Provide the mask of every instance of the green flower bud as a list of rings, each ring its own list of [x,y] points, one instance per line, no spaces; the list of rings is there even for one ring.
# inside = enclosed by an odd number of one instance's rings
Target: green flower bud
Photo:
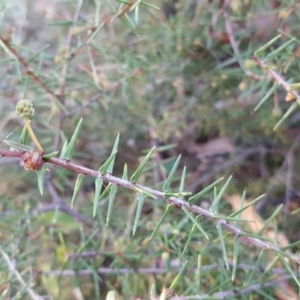
[[[16,114],[22,118],[31,119],[34,113],[34,111],[33,104],[28,100],[21,100],[17,103],[16,108]]]

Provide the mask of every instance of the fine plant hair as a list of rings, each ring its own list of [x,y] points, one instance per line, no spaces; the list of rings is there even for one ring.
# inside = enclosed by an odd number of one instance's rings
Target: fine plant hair
[[[71,299],[76,295],[82,299],[248,299],[249,294],[274,299],[279,295],[293,299],[298,294],[300,257],[297,252],[298,241],[283,245],[279,228],[280,217],[289,214],[284,205],[274,204],[262,226],[255,233],[250,224],[259,221],[244,218],[244,213],[256,205],[264,206],[273,188],[269,185],[263,194],[257,180],[248,197],[231,166],[261,153],[273,143],[274,131],[283,139],[283,132],[298,124],[300,98],[295,73],[299,71],[297,37],[281,28],[273,31],[272,36],[258,38],[258,43],[247,43],[247,30],[236,33],[235,18],[246,21],[250,17],[242,12],[243,5],[259,16],[258,4],[221,1],[202,3],[168,3],[120,0],[115,2],[83,1],[68,1],[31,16],[36,28],[23,34],[16,24],[16,16],[6,0],[2,5],[3,12],[0,36],[1,53],[0,72],[8,74],[1,84],[2,101],[0,154],[2,187],[6,192],[1,197],[0,294],[5,298],[44,299]],[[203,165],[193,169],[194,181],[188,170],[201,159],[209,164],[215,164],[215,157],[200,152],[195,131],[201,132],[203,140],[230,135],[240,149],[241,154],[225,162],[223,155],[217,154],[223,163],[208,171]],[[267,175],[270,170],[287,166],[285,200],[292,203],[288,196],[296,177],[290,170],[300,140],[299,133],[290,146],[281,167],[275,158],[269,165],[259,156]],[[279,2],[281,6],[271,8],[286,25],[291,27],[289,18],[298,18],[294,6]],[[227,125],[238,116],[245,118],[249,111],[258,118],[257,124],[241,122],[238,133]],[[238,195],[238,210],[228,206],[230,194]],[[270,150],[270,160],[280,154]],[[206,28],[198,39],[200,25]],[[226,155],[235,155],[234,150],[226,150]],[[26,8],[20,1],[20,13]],[[259,138],[256,131],[262,129]]]

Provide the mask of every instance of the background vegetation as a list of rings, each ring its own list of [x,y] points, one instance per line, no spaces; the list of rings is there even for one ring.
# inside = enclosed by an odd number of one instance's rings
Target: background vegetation
[[[245,0],[223,1],[124,1],[4,1],[0,3],[1,39],[0,80],[0,131],[2,140],[18,141],[23,128],[23,121],[15,116],[15,104],[22,99],[32,100],[36,110],[31,124],[46,152],[61,151],[64,141],[70,138],[79,120],[83,117],[83,124],[77,140],[73,162],[97,171],[110,155],[116,136],[121,134],[113,175],[122,177],[125,162],[130,176],[139,165],[143,156],[155,145],[156,150],[138,181],[142,185],[161,190],[178,155],[183,155],[172,183],[173,192],[178,192],[182,171],[186,165],[185,190],[194,195],[222,177],[226,178],[194,203],[208,210],[230,174],[232,179],[214,213],[224,217],[239,210],[241,199],[254,199],[265,193],[256,206],[239,217],[253,222],[233,224],[259,238],[269,240],[277,246],[297,252],[298,231],[299,135],[299,113],[297,95],[299,67],[299,5],[291,1],[249,1]],[[103,299],[116,296],[108,291],[115,291],[121,299],[254,299],[298,299],[298,265],[253,244],[244,244],[210,220],[202,219],[200,224],[210,238],[208,242],[187,214],[176,208],[168,214],[149,243],[149,238],[165,212],[167,202],[146,198],[134,237],[132,233],[138,202],[138,193],[122,188],[118,189],[108,228],[106,224],[110,195],[103,197],[93,218],[94,194],[94,178],[86,176],[73,208],[71,202],[77,174],[67,169],[49,164],[46,174],[44,195],[40,195],[35,172],[22,170],[16,158],[6,157],[0,159],[0,240],[1,244],[0,275],[0,290],[2,299]],[[273,71],[282,76],[275,81]],[[0,149],[10,149],[4,141]],[[266,43],[281,34],[271,45]]]

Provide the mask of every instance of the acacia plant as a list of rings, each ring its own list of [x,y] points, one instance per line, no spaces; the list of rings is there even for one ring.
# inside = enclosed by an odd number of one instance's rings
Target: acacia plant
[[[286,165],[286,201],[293,204],[287,194],[292,188],[298,164],[291,168],[300,139],[286,138],[299,120],[298,108],[300,100],[296,75],[299,70],[297,41],[293,19],[299,20],[298,5],[279,1],[204,1],[200,3],[177,1],[149,3],[145,1],[71,1],[53,4],[32,1],[0,4],[2,25],[0,35],[1,54],[0,71],[4,78],[1,82],[1,154],[0,293],[6,299],[106,299],[248,299],[249,295],[269,299],[297,299],[299,292],[299,263],[297,235],[290,233],[294,243],[287,242],[278,228],[287,230],[282,219],[288,212],[287,206],[273,204],[265,222],[258,218],[252,208],[260,203],[265,207],[275,189],[267,183],[285,173],[280,172]],[[268,17],[272,36],[252,35],[254,25]],[[210,141],[222,142],[216,152]],[[249,193],[243,192],[246,180]],[[268,8],[269,14],[260,15]]]

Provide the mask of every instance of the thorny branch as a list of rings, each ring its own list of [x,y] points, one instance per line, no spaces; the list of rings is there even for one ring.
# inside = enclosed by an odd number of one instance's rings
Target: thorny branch
[[[2,43],[13,56],[15,56],[24,69],[26,74],[32,78],[35,81],[46,91],[51,95],[60,101],[61,101],[61,97],[60,96],[55,94],[34,72],[30,70],[29,66],[24,58],[11,46],[9,41],[0,35],[0,40]]]
[[[267,64],[262,60],[257,57],[253,57],[254,61],[258,64],[260,68],[266,70],[271,76],[275,82],[276,82],[286,90],[289,94],[293,95],[295,99],[300,99],[300,95],[294,90],[292,88],[291,90],[289,85],[284,78],[275,71],[267,66]]]
[[[228,299],[229,297],[233,297],[235,298],[243,294],[259,290],[263,288],[265,288],[275,286],[280,283],[287,280],[291,279],[293,277],[290,275],[286,275],[286,276],[278,278],[268,282],[264,283],[259,283],[255,284],[239,289],[233,289],[212,294],[199,295],[189,296],[183,296],[173,297],[169,299],[172,300],[184,300],[209,299]]]
[[[154,200],[163,200],[174,205],[176,207],[180,208],[185,207],[188,211],[196,214],[213,221],[226,229],[235,236],[238,236],[242,242],[248,244],[250,243],[264,250],[268,250],[285,256],[299,264],[300,264],[300,256],[291,253],[282,249],[274,244],[249,235],[249,234],[238,227],[221,218],[213,212],[196,205],[191,204],[184,200],[177,197],[166,197],[164,193],[160,191],[126,180],[116,177],[110,174],[102,174],[95,170],[79,165],[75,163],[57,158],[53,158],[46,160],[46,162],[71,170],[79,174],[88,175],[96,178],[100,178],[106,182],[129,189],[140,192],[144,192],[151,195],[157,199]],[[8,157],[12,156],[15,157],[21,157],[22,153],[14,151],[6,151],[0,149],[0,155]]]
[[[25,283],[19,272],[16,270],[8,255],[3,251],[1,247],[0,248],[0,252],[2,256],[5,261],[9,271],[10,271],[12,277],[13,276],[14,276],[18,282],[19,282],[23,289],[26,289],[29,296],[32,300],[42,300],[44,299],[37,294],[29,287],[27,283]]]

